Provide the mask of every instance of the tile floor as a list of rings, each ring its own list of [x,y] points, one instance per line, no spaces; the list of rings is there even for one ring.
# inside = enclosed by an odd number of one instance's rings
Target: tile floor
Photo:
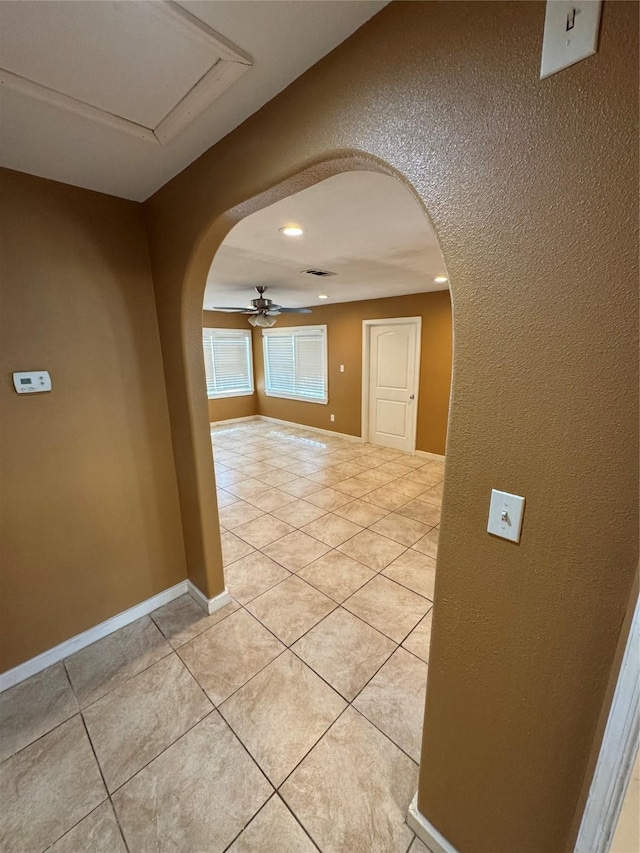
[[[256,420],[213,428],[226,582],[234,602],[209,617],[186,595],[0,695],[0,850],[15,853],[214,853],[307,853],[318,849],[327,853],[420,853],[425,849],[406,826],[405,816],[416,787],[428,657],[443,464],[407,454]]]

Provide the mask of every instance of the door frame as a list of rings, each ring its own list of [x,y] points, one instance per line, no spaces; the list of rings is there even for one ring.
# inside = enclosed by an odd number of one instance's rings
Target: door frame
[[[371,329],[376,326],[387,325],[414,325],[417,332],[417,343],[415,351],[414,374],[414,411],[410,427],[412,448],[409,452],[415,455],[416,449],[417,425],[417,417],[419,397],[420,364],[421,354],[421,338],[422,316],[412,316],[411,317],[387,318],[368,320],[363,320],[362,341],[362,393],[361,436],[364,443],[368,442],[369,430],[370,375]]]
[[[633,616],[601,746],[585,809],[582,818],[574,853],[607,853],[611,845],[640,744],[640,597],[635,603]]]

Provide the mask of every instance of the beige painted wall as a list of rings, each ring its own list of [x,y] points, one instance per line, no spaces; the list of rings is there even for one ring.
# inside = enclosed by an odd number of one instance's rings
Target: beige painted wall
[[[186,568],[156,316],[141,205],[0,169],[1,226],[0,439],[0,627],[1,671],[44,651],[186,578]],[[18,396],[12,387],[12,370],[49,369],[54,387],[49,395]]]
[[[253,416],[258,413],[257,396],[255,392],[251,395],[238,397],[220,398],[208,400],[209,418],[210,422]],[[209,311],[203,311],[202,327],[213,328],[229,328],[250,329],[246,317]]]
[[[282,315],[278,320],[278,326],[327,325],[328,351],[328,379],[329,405],[323,405],[268,396],[264,393],[264,364],[261,329],[254,329],[253,345],[259,414],[356,436],[361,436],[362,356],[362,320],[414,316],[422,316],[420,380],[418,402],[417,449],[440,454],[445,454],[446,435],[450,390],[452,347],[451,304],[448,290],[430,293],[313,307],[312,315]],[[335,423],[330,421],[330,413],[336,414]],[[345,373],[340,372],[340,364],[345,364]]]
[[[181,495],[189,574],[212,595],[223,585],[200,340],[202,295],[215,250],[237,218],[344,168],[384,169],[404,177],[424,202],[440,240],[452,284],[455,334],[453,389],[419,800],[421,810],[461,853],[553,853],[572,849],[599,719],[637,559],[638,429],[637,387],[637,3],[604,2],[598,54],[544,81],[538,79],[545,3],[496,2],[393,3],[156,194],[145,205]],[[493,486],[527,496],[522,543],[514,545],[486,535],[487,500]]]

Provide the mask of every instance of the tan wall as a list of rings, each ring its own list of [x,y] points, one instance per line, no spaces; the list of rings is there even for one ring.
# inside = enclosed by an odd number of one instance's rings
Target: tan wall
[[[208,400],[209,418],[210,422],[215,422],[230,419],[252,416],[258,414],[257,395],[255,394],[240,397],[220,398]],[[246,316],[242,315],[238,316],[210,311],[203,311],[202,327],[213,328],[231,328],[250,329]]]
[[[2,231],[1,282],[0,466],[1,670],[9,668],[185,579],[186,570],[156,316],[141,205],[5,170],[0,170]],[[54,387],[49,395],[18,396],[12,387],[12,370],[49,369]]]
[[[576,814],[584,806],[584,784],[637,559],[638,434],[637,217],[637,3],[604,2],[598,54],[541,82],[539,70],[544,2],[394,3],[168,184],[145,205],[181,495],[190,576],[213,594],[223,586],[199,332],[204,284],[214,252],[236,219],[343,168],[391,169],[411,184],[426,205],[442,248],[453,289],[455,347],[448,453],[419,796],[420,809],[461,853],[553,853],[572,849]],[[486,535],[487,504],[492,486],[527,496],[522,540],[518,546]]]
[[[422,316],[421,360],[418,404],[417,449],[442,454],[445,450],[450,388],[452,345],[451,304],[448,290],[430,293],[313,307],[313,315],[279,316],[278,326],[327,325],[328,351],[328,381],[329,405],[323,405],[268,396],[264,393],[264,365],[261,329],[254,329],[253,344],[259,414],[356,436],[361,436],[362,345],[362,320],[414,316]],[[335,423],[330,421],[330,413],[335,414]],[[339,372],[341,363],[345,365],[344,373]]]

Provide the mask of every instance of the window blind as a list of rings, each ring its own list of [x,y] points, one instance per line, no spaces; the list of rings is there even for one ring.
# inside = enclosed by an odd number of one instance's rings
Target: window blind
[[[324,403],[328,403],[327,388],[327,363],[326,326],[298,327],[263,330],[263,341],[265,368],[265,391],[268,395]]]
[[[207,393],[209,398],[246,395],[253,393],[253,380],[251,342],[251,331],[239,330],[203,328],[203,344]]]

